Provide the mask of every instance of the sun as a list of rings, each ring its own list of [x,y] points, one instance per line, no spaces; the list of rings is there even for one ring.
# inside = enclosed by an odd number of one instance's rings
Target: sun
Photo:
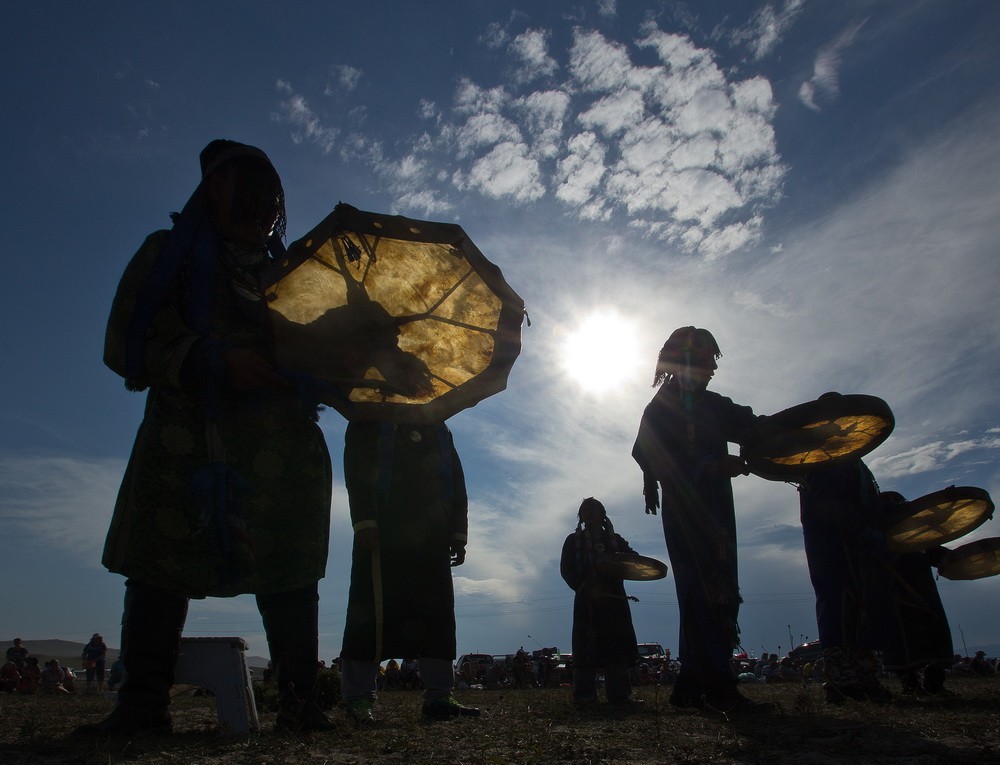
[[[632,376],[641,364],[638,338],[635,324],[612,310],[592,313],[567,337],[563,350],[563,366],[568,375],[585,390],[591,393],[605,393]]]

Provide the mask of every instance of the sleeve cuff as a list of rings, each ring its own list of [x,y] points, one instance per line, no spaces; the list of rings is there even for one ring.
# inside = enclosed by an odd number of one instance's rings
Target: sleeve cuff
[[[468,539],[467,534],[461,533],[453,533],[451,536],[451,540],[460,542],[467,545]]]
[[[364,520],[358,522],[353,525],[353,531],[356,533],[360,531],[365,529],[372,528],[377,529],[378,527],[377,521],[373,520]]]

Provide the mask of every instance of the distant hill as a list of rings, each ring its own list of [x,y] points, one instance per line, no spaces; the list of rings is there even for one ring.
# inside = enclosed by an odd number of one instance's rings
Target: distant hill
[[[79,667],[81,654],[85,645],[84,643],[55,639],[47,639],[45,640],[25,640],[24,643],[31,655],[37,657],[42,663],[53,658],[59,659],[60,663],[75,668]],[[250,667],[259,669],[266,668],[268,661],[266,657],[247,655],[247,662]],[[107,656],[108,665],[116,660],[120,652],[120,648],[112,648],[109,644]],[[11,643],[10,643],[2,648],[5,652]]]

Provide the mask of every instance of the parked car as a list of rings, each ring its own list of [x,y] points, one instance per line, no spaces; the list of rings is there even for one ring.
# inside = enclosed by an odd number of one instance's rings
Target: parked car
[[[637,643],[638,659],[639,663],[646,662],[659,662],[665,658],[665,652],[661,644],[652,642]]]
[[[803,661],[814,661],[822,656],[823,650],[818,639],[801,644],[789,651],[789,657]]]
[[[492,654],[478,653],[472,653],[459,656],[455,665],[456,671],[460,671],[465,662],[468,661],[472,664],[477,676],[484,675],[485,673],[494,662],[494,657]]]

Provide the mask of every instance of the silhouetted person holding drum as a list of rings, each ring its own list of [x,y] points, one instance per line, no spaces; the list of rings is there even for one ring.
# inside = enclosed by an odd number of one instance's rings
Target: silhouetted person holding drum
[[[819,638],[823,651],[824,694],[827,703],[840,704],[848,700],[885,702],[892,699],[892,694],[878,679],[881,663],[878,653],[886,641],[887,620],[891,601],[887,564],[890,558],[884,535],[880,530],[885,514],[878,486],[870,471],[860,459],[810,474],[799,479],[800,515],[809,574],[815,593]]]
[[[945,668],[953,663],[954,651],[950,626],[936,584],[933,569],[949,551],[944,546],[935,546],[925,550],[899,553],[893,558],[885,575],[889,577],[892,595],[892,606],[888,626],[888,634],[882,645],[884,668],[897,674],[905,694],[921,697],[926,696],[948,697],[956,695],[944,686]],[[905,504],[905,498],[897,492],[887,491],[880,494],[884,505],[888,510]]]
[[[740,443],[742,434],[759,420],[750,408],[707,390],[721,353],[714,337],[706,330],[689,326],[674,330],[659,353],[654,380],[659,389],[644,412],[632,454],[643,471],[646,513],[656,514],[662,488],[663,528],[676,586],[680,615],[679,657],[682,669],[669,700],[673,706],[737,712],[764,711],[771,706],[756,704],[738,693],[730,660],[739,635],[737,620],[741,600],[738,583],[736,530],[731,478],[749,473],[742,458],[728,453],[728,442]]]
[[[417,657],[424,690],[422,716],[430,719],[479,716],[479,709],[461,704],[453,695],[455,679],[453,666],[457,653],[453,579],[451,569],[465,562],[468,524],[468,498],[463,469],[449,429],[445,424],[413,424],[373,421],[351,421],[345,433],[344,472],[354,533],[350,589],[343,640],[342,692],[348,716],[360,726],[375,724],[376,681],[380,662],[396,656]]]
[[[562,577],[576,594],[574,600],[572,639],[573,663],[573,696],[576,704],[586,707],[597,702],[596,672],[601,666],[605,669],[607,701],[614,706],[627,709],[641,706],[641,701],[633,699],[629,669],[638,659],[637,644],[629,604],[622,579],[602,575],[596,566],[602,558],[615,553],[635,553],[626,540],[616,533],[602,503],[590,496],[580,504],[577,529],[566,538],[562,549],[560,567]]]
[[[169,696],[189,599],[255,593],[279,687],[277,730],[332,730],[332,724],[313,700],[318,664],[318,580],[324,576],[328,547],[332,470],[316,409],[275,370],[263,288],[264,270],[284,252],[285,208],[281,179],[262,150],[229,140],[209,142],[199,157],[203,177],[170,230],[151,233],[128,265],[115,295],[105,341],[105,362],[134,391],[148,390],[145,410],[118,497],[102,560],[108,570],[127,576],[121,642],[126,674],[114,712],[101,722],[79,728],[80,735],[118,735],[170,731]]]

